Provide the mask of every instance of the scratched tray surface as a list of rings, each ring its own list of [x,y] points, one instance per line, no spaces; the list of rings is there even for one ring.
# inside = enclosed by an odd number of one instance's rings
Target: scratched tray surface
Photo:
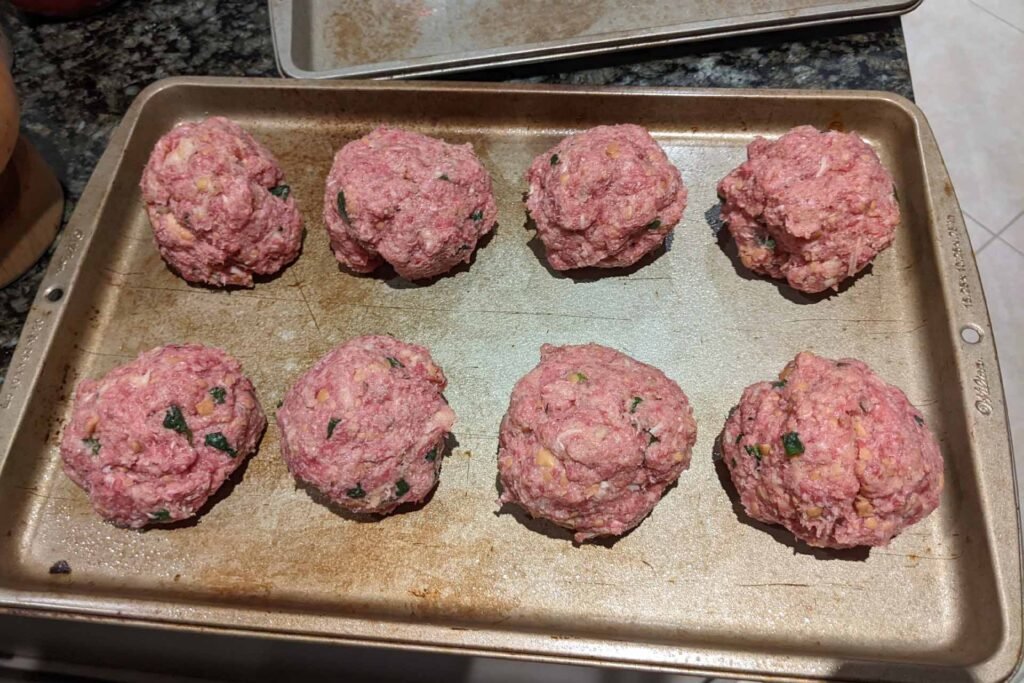
[[[286,75],[302,78],[360,76],[420,75],[602,52],[617,49],[687,41],[747,32],[898,14],[912,10],[921,0],[762,0],[752,3],[746,0],[706,0],[639,2],[614,0],[335,0],[268,0],[278,65]]]
[[[584,90],[550,88],[184,79],[150,88],[131,109],[94,177],[44,288],[63,285],[68,293],[54,304],[41,295],[15,365],[38,365],[37,387],[15,420],[0,483],[0,596],[7,605],[179,624],[193,624],[397,644],[705,671],[922,680],[953,669],[994,681],[1013,667],[1021,645],[1019,544],[1002,393],[986,313],[959,211],[927,126],[914,106],[893,96],[855,94]],[[273,419],[258,451],[196,522],[138,532],[117,529],[98,520],[83,494],[59,470],[58,442],[73,386],[162,343],[199,342],[224,348],[241,360],[269,413],[299,374],[330,348],[355,335],[386,332],[430,348],[450,379],[446,395],[459,418],[436,492],[422,509],[363,524],[335,514],[296,486],[281,458]],[[865,359],[923,411],[943,445],[947,484],[938,511],[881,549],[829,553],[794,545],[789,534],[744,519],[713,458],[715,438],[745,385],[772,376],[799,350]],[[699,430],[692,465],[639,528],[616,542],[572,546],[568,533],[496,505],[496,434],[514,382],[537,363],[540,344],[605,343],[662,369],[689,393]],[[845,292],[812,300],[742,270],[713,235],[716,181],[744,158],[744,146],[757,134],[774,135],[800,123],[856,129],[873,144],[894,174],[905,217],[895,243]],[[335,149],[386,121],[459,142],[471,142],[494,178],[500,226],[469,266],[421,287],[396,278],[354,276],[340,271],[329,250],[321,216],[323,184]],[[309,231],[297,263],[251,290],[227,292],[189,286],[166,269],[153,245],[136,184],[149,149],[175,122],[216,114],[236,118],[278,156]],[[571,130],[628,120],[650,127],[689,186],[689,206],[667,249],[633,269],[572,277],[547,270],[525,224],[522,174],[532,158]],[[970,346],[955,333],[965,324],[981,332],[981,342]],[[52,578],[46,569],[66,558],[74,573]]]

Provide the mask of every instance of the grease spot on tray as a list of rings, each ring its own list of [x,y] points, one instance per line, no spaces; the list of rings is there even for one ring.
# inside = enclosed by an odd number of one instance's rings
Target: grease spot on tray
[[[556,3],[545,3],[542,9],[537,4],[520,0],[483,0],[470,4],[464,27],[474,44],[471,49],[479,49],[546,42],[575,37],[587,31],[606,11],[605,2],[597,0],[562,0]]]
[[[431,11],[422,0],[369,0],[361,2],[346,4],[346,9],[333,14],[325,25],[327,41],[338,58],[345,64],[353,65],[401,59],[408,55],[420,36],[422,20],[430,15]]]

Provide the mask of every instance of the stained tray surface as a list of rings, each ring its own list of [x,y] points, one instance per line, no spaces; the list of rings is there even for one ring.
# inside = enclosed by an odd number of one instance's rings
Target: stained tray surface
[[[9,607],[193,627],[197,624],[276,634],[673,669],[773,676],[932,680],[938,671],[997,681],[1012,669],[1021,650],[1020,549],[1002,392],[983,299],[959,211],[929,130],[918,110],[903,99],[880,94],[540,88],[425,84],[311,83],[177,78],[152,87],[134,104],[95,173],[46,280],[0,400],[0,599]],[[199,342],[222,347],[241,360],[269,414],[295,377],[327,350],[354,335],[384,332],[428,346],[449,377],[448,398],[459,419],[436,493],[423,509],[366,523],[340,517],[297,488],[280,457],[273,419],[259,450],[197,521],[138,533],[104,525],[59,467],[58,442],[73,386],[162,343]],[[947,484],[939,510],[882,549],[832,552],[795,546],[787,533],[746,520],[714,457],[716,436],[745,385],[772,376],[799,350],[864,359],[922,410],[943,444]],[[616,542],[573,546],[567,533],[496,504],[497,428],[514,382],[537,363],[539,345],[590,342],[610,345],[664,370],[689,393],[699,428],[693,463],[641,527]],[[744,146],[757,134],[776,135],[799,123],[856,130],[872,143],[894,175],[905,216],[894,246],[838,295],[808,298],[746,272],[714,234],[717,180],[744,159]],[[323,184],[335,150],[383,121],[473,145],[494,178],[500,225],[469,266],[426,285],[342,273],[329,252],[321,215]],[[297,263],[247,292],[191,287],[168,271],[155,250],[136,186],[149,149],[174,123],[215,114],[230,115],[268,145],[280,160],[309,230]],[[690,191],[689,207],[668,248],[627,271],[566,275],[547,270],[524,219],[522,174],[534,156],[574,129],[627,120],[648,126],[681,171]],[[957,333],[966,324],[981,332],[981,343],[966,344]],[[53,578],[46,569],[66,558],[74,573]],[[55,303],[45,297],[52,286],[67,292]]]
[[[636,2],[609,0],[369,0],[270,0],[269,8],[279,66],[286,75],[301,77],[420,75],[602,52],[624,47],[647,46],[781,28],[897,14],[912,10],[921,0],[758,0],[712,0]]]

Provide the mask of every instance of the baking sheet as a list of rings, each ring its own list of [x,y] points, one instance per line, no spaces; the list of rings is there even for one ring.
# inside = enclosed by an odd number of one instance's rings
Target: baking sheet
[[[856,92],[618,89],[423,83],[337,83],[187,78],[159,82],[141,94],[114,135],[57,250],[0,395],[0,603],[5,609],[104,620],[521,657],[760,677],[928,680],[951,676],[1000,681],[1017,664],[1021,642],[1020,542],[1004,402],[988,316],[959,208],[927,123],[914,105],[894,95]],[[169,341],[216,344],[240,359],[268,409],[307,365],[338,342],[369,332],[387,332],[430,347],[450,379],[447,397],[459,418],[438,489],[424,509],[368,524],[340,518],[296,487],[279,456],[276,427],[271,424],[259,450],[199,521],[140,533],[116,529],[96,519],[84,495],[59,472],[58,440],[74,384]],[[787,533],[743,519],[713,459],[715,438],[745,385],[772,376],[800,349],[861,358],[905,390],[936,430],[946,459],[946,488],[939,510],[880,550],[827,552],[794,545]],[[537,363],[539,344],[592,341],[608,344],[662,369],[688,392],[699,427],[693,463],[640,528],[614,543],[572,546],[568,534],[496,505],[497,428],[514,382]],[[857,130],[876,147],[894,176],[904,212],[897,240],[855,284],[832,296],[808,298],[744,271],[713,234],[716,180],[744,158],[744,147],[756,134],[777,135],[800,123]],[[329,252],[320,214],[323,184],[335,149],[383,121],[474,145],[494,179],[500,227],[468,266],[425,286],[341,272]],[[279,276],[246,291],[224,292],[188,285],[166,270],[153,245],[136,184],[151,147],[174,123],[217,114],[231,116],[265,142],[280,160],[309,230],[301,258]],[[688,209],[667,250],[624,272],[561,274],[547,270],[524,222],[522,173],[531,159],[565,133],[624,120],[648,126],[681,170],[690,192]],[[59,558],[71,563],[73,574],[52,577],[47,570]],[[980,337],[974,345],[960,338],[966,328]]]
[[[269,13],[277,63],[283,75],[299,78],[383,77],[436,75],[480,68],[527,63],[766,31],[896,15],[912,11],[922,0],[705,0],[637,2],[602,0],[269,0]]]

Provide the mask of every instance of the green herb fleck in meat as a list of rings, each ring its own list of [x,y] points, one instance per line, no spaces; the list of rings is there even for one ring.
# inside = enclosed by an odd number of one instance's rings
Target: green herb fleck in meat
[[[639,405],[639,404],[643,402],[643,398],[639,397],[633,397],[632,400],[629,411],[631,413],[635,413]]]
[[[169,511],[165,509],[161,509],[147,514],[150,520],[162,522],[171,520],[171,516]]]
[[[163,422],[164,427],[185,436],[190,444],[192,444],[192,433],[188,426],[179,406],[173,403],[167,410]]]
[[[483,219],[483,214],[482,210],[476,210],[471,214],[469,218],[474,221],[478,222]]]
[[[355,499],[360,499],[366,497],[366,492],[361,488],[361,483],[357,483],[356,487],[348,489],[345,494],[350,498]]]
[[[328,423],[327,428],[326,435],[327,433],[327,439],[330,439],[337,425],[339,424],[340,420],[339,418],[331,418]]]
[[[645,225],[645,229],[653,231],[657,230],[661,227],[662,223],[660,219],[657,218]]]
[[[762,456],[758,447],[753,445],[745,445],[744,448],[748,455],[754,457],[757,461],[761,460]]]
[[[290,193],[290,186],[282,184],[269,188],[269,192],[273,195],[283,200],[287,199]]]
[[[436,461],[437,455],[437,449],[436,447],[430,450],[425,456],[425,460],[432,462]]]
[[[557,165],[560,161],[559,155],[557,154],[553,154],[550,158],[550,165],[553,166]]]
[[[337,207],[339,216],[347,223],[351,222],[347,213],[346,204],[346,200],[343,191],[339,191],[337,197]]]
[[[410,489],[409,484],[403,479],[405,478],[400,478],[396,483],[395,487],[396,493],[396,497],[399,498],[403,497]]]
[[[786,380],[777,380],[779,381],[774,381],[771,383],[773,388],[781,388],[785,387],[787,383]]]
[[[209,392],[215,404],[223,404],[225,401],[227,390],[219,386],[217,386],[210,389]]]
[[[798,432],[788,432],[782,436],[782,441],[787,456],[794,457],[803,454],[805,450],[804,444],[801,441]]]
[[[448,175],[447,174],[443,174],[439,176],[440,181],[441,180],[448,181],[450,182],[450,179]]]
[[[101,443],[96,437],[90,437],[82,440],[84,444],[88,447],[93,455],[97,455],[100,451],[101,447]]]
[[[569,380],[573,383],[579,383],[586,382],[588,379],[586,375],[581,372],[575,372],[569,374]]]
[[[206,445],[226,453],[233,458],[237,456],[236,450],[232,448],[223,433],[219,432],[211,432],[205,436],[204,440]]]
[[[766,237],[758,239],[761,246],[771,251],[774,251],[776,247],[776,243],[774,239],[770,237]]]
[[[405,367],[400,361],[393,357],[388,356],[386,359],[392,368]]]
[[[660,439],[652,432],[648,431],[649,443],[649,445],[653,445],[655,443],[660,442]]]
[[[915,421],[919,426],[923,426],[925,423],[924,419],[921,416],[917,415],[913,415],[913,418]],[[98,444],[95,451],[94,449],[94,454],[98,449]]]
[[[737,444],[739,444],[742,439],[744,435],[741,433],[737,435],[735,442]]]

